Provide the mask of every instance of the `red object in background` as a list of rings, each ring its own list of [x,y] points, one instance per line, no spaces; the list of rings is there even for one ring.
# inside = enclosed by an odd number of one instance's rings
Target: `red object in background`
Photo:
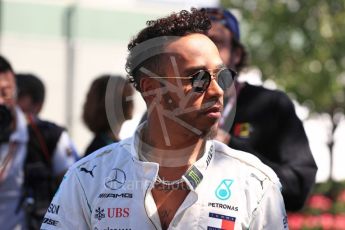
[[[321,225],[323,230],[331,230],[335,228],[333,228],[334,222],[334,218],[332,214],[327,213],[320,215],[320,219]]]
[[[312,195],[307,202],[307,205],[309,208],[316,209],[323,211],[328,211],[331,209],[332,205],[332,200],[329,198],[323,195],[321,195],[315,194],[317,195]]]
[[[298,230],[302,228],[304,220],[304,216],[302,214],[296,213],[291,213],[293,214],[288,214],[288,221],[289,229],[292,230]]]
[[[345,214],[338,214],[340,215],[335,215],[334,219],[333,228],[335,230],[344,230],[345,228]]]
[[[292,213],[288,213],[288,222],[290,230],[345,230],[345,181],[340,183],[334,182],[333,181],[334,185],[325,184],[326,188],[321,189],[316,191],[310,195],[309,199],[306,201],[305,206],[301,211]],[[327,194],[329,195],[323,195],[323,193]]]
[[[344,190],[340,192],[337,197],[337,201],[342,202],[344,202],[345,204],[345,190]]]
[[[305,218],[303,226],[304,226],[308,229],[315,229],[321,226],[320,216],[306,215]]]

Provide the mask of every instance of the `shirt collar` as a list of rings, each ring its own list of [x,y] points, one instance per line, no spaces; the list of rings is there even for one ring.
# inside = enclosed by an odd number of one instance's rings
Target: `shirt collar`
[[[182,177],[191,190],[195,190],[202,181],[207,169],[213,158],[215,152],[215,148],[213,140],[207,140],[205,145],[204,152],[200,159],[197,160],[186,172]],[[131,152],[133,160],[137,162],[139,161],[139,152],[142,145],[140,138],[142,129],[145,125],[145,121],[144,123],[140,124],[137,129],[134,135],[133,141],[131,147]],[[158,164],[157,163],[149,162],[144,162],[149,165],[155,165],[157,168]]]
[[[202,157],[193,164],[186,172],[183,176],[183,178],[189,187],[190,189],[194,191],[196,189],[203,179],[207,169],[213,158],[215,150],[214,144],[213,140],[208,140],[205,145],[205,149]]]

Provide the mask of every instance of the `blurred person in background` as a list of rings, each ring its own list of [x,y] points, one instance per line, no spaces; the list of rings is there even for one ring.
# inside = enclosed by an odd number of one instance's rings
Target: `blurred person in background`
[[[285,202],[285,206],[288,211],[295,211],[302,208],[307,197],[315,182],[317,167],[312,155],[309,145],[308,140],[301,121],[297,116],[292,102],[286,94],[280,91],[267,89],[261,86],[256,86],[235,81],[235,92],[225,92],[224,109],[220,123],[220,127],[217,139],[227,144],[232,148],[245,151],[253,154],[258,157],[261,161],[271,167],[277,174],[282,184],[282,192]],[[223,61],[229,68],[233,68],[238,72],[247,65],[247,53],[243,44],[241,45],[239,25],[237,19],[230,11],[220,8],[205,8],[212,22],[212,26],[208,33],[208,35],[218,48],[221,57]]]
[[[124,122],[128,120],[132,119],[134,106],[132,98],[134,92],[133,88],[125,78],[117,75],[102,75],[94,80],[91,85],[87,95],[83,110],[83,119],[88,129],[94,133],[94,137],[85,152],[85,156],[100,148],[112,143],[120,141],[119,133]],[[106,105],[110,106],[108,112],[114,111],[115,114],[111,115],[113,120],[108,119]]]
[[[76,161],[73,155],[74,147],[66,143],[66,138],[64,134],[64,130],[56,128],[52,123],[39,122],[32,125],[28,123],[25,115],[17,104],[17,94],[21,93],[16,87],[15,75],[10,64],[4,57],[0,56],[0,155],[0,225],[2,230],[25,229],[38,229],[43,219],[43,215],[49,206],[49,202],[68,167]]]
[[[36,76],[32,74],[28,73],[16,73],[15,76],[16,80],[17,92],[17,104],[25,114],[27,116],[32,116],[37,117],[41,111],[44,103],[45,95],[45,87],[43,82]]]
[[[79,158],[74,144],[67,133],[66,129],[52,122],[40,119],[38,116],[43,106],[45,98],[45,87],[42,81],[36,75],[25,73],[17,73],[15,75],[17,90],[17,104],[25,114],[28,127],[29,136],[29,140],[27,149],[28,153],[24,165],[24,173],[25,177],[22,201],[27,213],[28,224],[30,229],[38,229],[51,200],[57,189],[58,185],[61,181],[64,174],[71,165]]]

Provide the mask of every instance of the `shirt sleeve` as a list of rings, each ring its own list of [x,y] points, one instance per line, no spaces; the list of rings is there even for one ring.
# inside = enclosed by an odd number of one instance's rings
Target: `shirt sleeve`
[[[286,208],[291,211],[300,209],[303,205],[311,189],[315,182],[315,178],[317,170],[317,167],[310,149],[308,140],[301,120],[297,117],[293,103],[285,96],[281,96],[278,101],[278,107],[280,110],[281,122],[279,126],[285,132],[281,132],[281,137],[279,143],[278,153],[281,160],[282,164],[278,165],[273,163],[269,164],[279,177],[283,186],[283,190],[282,193],[285,200]]]
[[[50,205],[46,213],[42,223],[41,230],[73,229],[90,229],[90,221],[91,211],[89,203],[85,194],[85,191],[80,182],[80,180],[74,171],[68,171],[65,176]]]
[[[288,229],[287,215],[286,214],[284,203],[279,187],[275,184],[272,183],[267,189],[260,202],[257,208],[253,212],[253,218],[250,225],[250,229],[270,230],[275,229]]]
[[[77,160],[78,155],[74,144],[70,138],[66,131],[63,131],[61,135],[55,149],[53,156],[53,172],[55,176],[62,174],[67,171],[70,166]]]

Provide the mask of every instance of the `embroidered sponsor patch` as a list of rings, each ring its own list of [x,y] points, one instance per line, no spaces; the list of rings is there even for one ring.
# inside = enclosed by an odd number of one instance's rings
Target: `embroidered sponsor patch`
[[[53,203],[51,203],[48,208],[47,211],[48,213],[52,213],[53,214],[58,215],[60,207],[61,206]]]
[[[208,205],[208,207],[219,208],[228,210],[232,211],[236,211],[237,212],[239,208],[236,206],[231,205],[227,204],[215,203],[209,202]]]
[[[103,193],[99,194],[98,198],[115,198],[113,199],[122,198],[133,198],[133,194],[131,193],[117,193],[119,194],[115,193]]]
[[[203,176],[201,172],[194,166],[192,166],[184,175],[194,189],[199,185],[203,178]]]
[[[58,226],[59,222],[59,221],[49,218],[44,217],[43,221],[41,222],[44,224],[55,226]]]
[[[218,199],[222,200],[226,200],[230,198],[231,194],[230,186],[232,185],[233,181],[232,179],[223,179],[216,189],[215,194]]]
[[[95,211],[94,217],[100,221],[101,219],[105,218],[105,216],[104,209],[100,207],[98,207]]]
[[[130,209],[128,208],[107,208],[107,217],[110,218],[125,218],[129,217],[130,213]]]
[[[284,229],[287,229],[288,227],[288,218],[289,217],[285,216],[284,215],[283,222]]]
[[[215,213],[209,213],[209,220],[207,230],[234,230],[235,222],[236,218],[234,217],[229,216]]]
[[[113,168],[109,176],[105,178],[105,187],[111,190],[117,190],[119,189],[125,184],[126,180],[126,175],[124,171],[118,168]]]
[[[94,165],[91,169],[89,169],[85,167],[80,167],[79,170],[80,168],[80,172],[82,172],[86,174],[89,174],[93,179],[94,175],[93,171],[97,166],[98,165]]]

